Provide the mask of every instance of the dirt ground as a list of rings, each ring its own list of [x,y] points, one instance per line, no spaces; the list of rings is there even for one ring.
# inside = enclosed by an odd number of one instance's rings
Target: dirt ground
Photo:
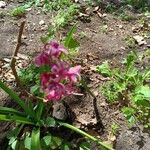
[[[144,31],[140,28],[140,24],[138,20],[131,20],[130,22],[122,21],[110,14],[105,14],[104,17],[101,17],[97,14],[92,13],[90,16],[90,22],[83,22],[78,20],[76,36],[80,44],[79,53],[75,60],[77,63],[82,65],[82,72],[83,76],[85,75],[88,80],[88,85],[93,93],[96,95],[96,100],[94,99],[87,93],[83,96],[78,96],[66,100],[66,103],[70,106],[76,117],[74,124],[79,127],[82,128],[93,135],[97,136],[108,143],[113,143],[116,150],[150,150],[150,137],[149,131],[145,131],[141,126],[137,126],[131,129],[130,130],[125,119],[123,115],[119,111],[117,106],[110,106],[102,95],[100,89],[107,79],[96,73],[95,66],[101,63],[106,60],[110,62],[112,66],[116,67],[119,63],[126,55],[131,49],[128,48],[125,41],[125,37],[129,36],[138,35],[142,35]],[[5,15],[0,15],[0,59],[6,58],[10,58],[14,50],[16,45],[18,32],[20,23],[22,20],[26,20],[25,28],[22,39],[22,45],[19,51],[19,53],[31,56],[33,56],[35,52],[41,51],[42,42],[40,41],[40,37],[46,33],[49,25],[51,21],[52,14],[42,12],[40,9],[36,8],[28,10],[26,17],[18,19],[11,16],[7,14],[11,9],[21,4],[16,1],[7,2],[7,5],[4,9],[0,7],[0,12],[4,12]],[[114,122],[120,125],[119,132],[115,137],[111,135],[111,126],[113,122]],[[150,40],[146,40],[147,44],[140,46],[137,43],[136,46],[140,51],[144,51],[148,48],[150,44]],[[3,105],[8,102],[5,102],[7,96],[0,90],[0,104]],[[60,32],[61,36],[65,36],[70,26],[68,26]],[[107,24],[107,31],[102,31],[101,28],[105,25],[103,24]],[[3,135],[6,129],[0,128],[0,134]],[[39,22],[43,19],[44,24],[40,26]],[[139,18],[142,17],[138,14],[134,14]],[[137,27],[137,32],[133,31]],[[138,129],[141,129],[139,134]]]

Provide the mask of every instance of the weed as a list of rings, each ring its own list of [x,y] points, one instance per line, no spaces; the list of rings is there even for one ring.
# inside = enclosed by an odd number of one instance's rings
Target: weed
[[[102,90],[103,95],[105,96],[110,103],[114,103],[119,102],[122,109],[121,109],[123,113],[128,120],[128,121],[131,125],[135,123],[137,120],[141,122],[146,126],[144,127],[149,127],[150,125],[150,121],[149,117],[150,111],[150,88],[149,84],[150,76],[150,67],[146,64],[146,60],[148,61],[150,57],[149,52],[147,49],[146,53],[142,54],[139,56],[134,52],[130,52],[127,57],[123,62],[123,66],[121,70],[121,68],[111,69],[107,62],[106,62],[101,65],[97,67],[97,71],[102,74],[106,76],[110,77],[111,80],[107,82],[106,83],[103,87]],[[141,64],[141,67],[137,67],[140,66]]]
[[[106,25],[102,25],[100,28],[100,31],[103,33],[107,33],[108,31],[108,25],[104,24]]]
[[[113,135],[116,135],[120,127],[119,126],[117,123],[113,122],[111,126],[111,131]]]
[[[83,31],[82,30],[79,34],[79,37],[82,39],[86,37],[87,37],[87,33]]]
[[[123,3],[125,5],[129,5],[133,7],[134,9],[143,11],[148,10],[150,9],[150,2],[147,0],[123,0],[122,4]]]
[[[133,37],[129,36],[128,35],[125,39],[125,41],[128,47],[131,48],[135,48],[136,44],[135,39]]]
[[[71,0],[61,0],[53,1],[45,0],[44,3],[43,9],[46,11],[54,11],[52,10],[57,11],[61,9],[64,9],[71,6],[73,3],[72,4]]]
[[[0,13],[0,18],[4,18],[6,15],[6,13],[2,12],[1,10]]]
[[[78,6],[73,4],[72,5],[62,12],[62,10],[60,10],[56,13],[58,14],[54,16],[51,20],[53,21],[51,21],[52,23],[50,27],[49,25],[48,33],[47,35],[41,38],[42,42],[44,42],[48,41],[48,40],[53,38],[56,32],[63,27],[73,20],[74,16],[77,12],[78,10]]]
[[[21,17],[25,15],[26,11],[26,10],[23,6],[19,6],[19,7],[13,9],[11,13],[12,16],[17,17]]]
[[[120,14],[119,17],[122,21],[130,21],[135,19],[135,17],[133,15],[129,14],[128,14],[125,12],[124,12]]]

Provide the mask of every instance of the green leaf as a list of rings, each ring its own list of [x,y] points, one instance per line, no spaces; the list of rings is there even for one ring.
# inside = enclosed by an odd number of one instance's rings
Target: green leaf
[[[61,150],[71,150],[71,144],[67,143],[65,143],[61,146]]]
[[[38,94],[40,90],[40,86],[39,85],[35,85],[30,88],[30,92],[34,95],[38,95]]]
[[[144,70],[143,79],[143,80],[147,79],[150,79],[150,68],[146,69],[148,70]]]
[[[10,145],[16,141],[16,137],[11,137],[8,144]]]
[[[15,114],[19,116],[25,116],[25,114],[16,110],[15,109],[6,107],[0,106],[0,114]]]
[[[35,0],[35,4],[37,7],[40,3],[40,0]]]
[[[137,56],[136,52],[132,51],[127,55],[127,57],[124,61],[123,63],[128,67],[126,68],[130,68],[134,63],[137,58]]]
[[[36,114],[38,121],[40,120],[43,112],[44,104],[43,102],[39,100],[38,105],[36,110]]]
[[[24,145],[26,149],[30,150],[31,148],[31,137],[27,136],[26,136],[24,141]]]
[[[62,139],[58,137],[54,136],[52,136],[52,139],[50,145],[51,150],[52,149],[57,149],[55,148],[59,149],[58,148],[62,143]]]
[[[24,101],[20,99],[16,93],[9,88],[2,82],[0,80],[0,88],[2,88],[8,95],[9,93],[9,95],[12,99],[13,100],[17,103],[19,104],[19,106],[23,108],[27,115],[29,115],[33,117],[34,117],[34,112],[30,109],[28,108]]]
[[[90,147],[90,143],[86,142],[82,142],[79,148],[79,150],[90,150],[91,148]]]
[[[32,130],[31,139],[31,150],[40,150],[40,128],[35,128]]]
[[[102,63],[104,64],[97,66],[97,68],[96,69],[98,73],[100,73],[105,76],[110,77],[112,75],[110,67],[107,61],[106,61],[104,62]]]
[[[143,86],[140,86],[137,90],[136,88],[136,93],[144,95],[145,98],[150,98],[150,87],[147,85]]]
[[[8,132],[7,137],[9,139],[13,138],[17,138],[18,135],[24,126],[24,124],[20,125],[19,127],[19,125],[17,126],[13,129]]]
[[[132,108],[127,107],[124,107],[123,106],[122,111],[124,115],[127,119],[130,124],[133,125],[134,124],[136,120],[134,116],[135,112],[136,113],[134,109]]]
[[[54,118],[50,117],[47,117],[45,121],[45,125],[49,127],[55,127],[56,126],[56,122]]]
[[[68,33],[64,41],[64,44],[66,48],[71,49],[75,49],[80,46],[79,42],[73,38],[73,35],[76,30],[76,25],[74,25]]]
[[[46,135],[48,136],[44,136],[43,139],[44,142],[46,146],[49,146],[51,142],[52,138],[52,136],[50,135]]]
[[[126,75],[128,79],[130,79],[134,77],[138,74],[138,69],[134,67],[130,67],[132,68],[129,68]]]
[[[34,123],[25,117],[21,117],[16,115],[8,115],[0,114],[0,121],[13,121],[18,123],[29,124],[33,125]]]
[[[14,150],[19,150],[19,142],[20,141],[16,140],[11,144],[11,148]]]

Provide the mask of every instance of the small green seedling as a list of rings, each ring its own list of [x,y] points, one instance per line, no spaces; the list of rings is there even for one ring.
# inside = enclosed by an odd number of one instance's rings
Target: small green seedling
[[[117,123],[113,122],[111,126],[111,130],[113,135],[116,135],[120,127],[119,126]]]
[[[126,45],[130,48],[135,48],[136,44],[135,39],[133,37],[129,36],[128,35],[125,39],[125,41]]]
[[[19,6],[21,7],[14,8],[11,13],[12,16],[15,17],[21,17],[25,15],[26,11],[26,10],[23,6]]]
[[[121,109],[124,115],[127,119],[130,124],[131,125],[132,125],[137,121],[139,121],[144,124],[145,128],[150,126],[150,121],[149,117],[150,111],[150,87],[149,83],[150,79],[150,66],[146,63],[150,60],[149,50],[147,50],[144,54],[140,54],[139,57],[136,52],[131,52],[128,54],[126,59],[122,62],[123,64],[121,68],[112,69],[111,70],[109,65],[106,61],[101,65],[97,66],[97,72],[98,72],[105,76],[110,77],[110,81],[107,81],[105,85],[101,89],[103,94],[106,98],[109,103],[120,103]]]

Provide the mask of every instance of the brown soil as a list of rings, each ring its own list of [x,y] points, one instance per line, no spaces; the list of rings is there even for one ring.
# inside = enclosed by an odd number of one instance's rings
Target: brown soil
[[[141,35],[145,31],[141,30],[137,33],[133,33],[133,27],[139,27],[138,19],[137,21],[124,22],[110,14],[106,14],[106,17],[100,18],[97,14],[93,14],[90,18],[92,20],[88,23],[78,21],[78,28],[76,36],[79,41],[81,45],[79,53],[76,59],[76,63],[80,64],[83,66],[82,70],[83,74],[88,80],[88,85],[93,93],[96,95],[96,100],[91,97],[88,93],[85,93],[84,96],[78,96],[69,99],[65,102],[69,105],[76,116],[74,123],[77,126],[98,137],[107,142],[112,144],[115,140],[111,139],[111,126],[114,121],[120,125],[119,134],[120,136],[128,130],[127,122],[116,106],[110,106],[102,95],[100,89],[107,79],[103,77],[95,72],[95,66],[101,63],[107,59],[113,66],[117,66],[119,62],[123,59],[130,50],[128,49],[124,39],[129,35]],[[19,53],[32,56],[36,52],[40,51],[41,44],[40,37],[46,33],[52,15],[49,13],[44,13],[37,8],[32,9],[28,11],[25,18],[17,19],[5,13],[8,12],[13,8],[20,4],[20,3],[14,1],[12,2],[8,2],[5,9],[0,9],[5,15],[0,17],[0,59],[6,58],[10,58],[15,48],[20,22],[25,19],[26,21],[25,28],[22,39],[23,41],[22,45],[19,51]],[[0,104],[3,105],[6,103],[7,99],[5,94],[0,90]],[[136,45],[140,51],[144,51],[150,43],[147,39],[147,44],[140,47]],[[8,130],[7,125],[1,124],[5,128],[0,130],[1,138],[4,134],[4,130]],[[106,32],[101,31],[101,27],[105,24],[107,24],[108,28]],[[66,27],[61,33],[61,37],[65,35],[69,28],[70,27]],[[40,26],[39,21],[44,20],[45,24]],[[125,138],[124,145],[125,147],[129,138]],[[116,149],[121,150],[121,149],[117,144]],[[147,143],[149,143],[148,136],[146,138]],[[148,144],[146,150],[150,147],[150,144]],[[131,147],[127,148],[127,150],[132,149]],[[139,148],[135,148],[134,150]],[[133,139],[134,142],[134,136]]]

